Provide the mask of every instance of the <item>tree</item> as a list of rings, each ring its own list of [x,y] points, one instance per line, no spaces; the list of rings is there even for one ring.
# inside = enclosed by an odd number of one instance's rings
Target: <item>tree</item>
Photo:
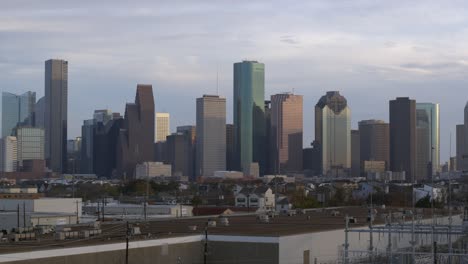
[[[424,196],[426,197],[420,199],[416,202],[415,207],[422,208],[431,208],[431,200],[429,195]]]
[[[317,200],[312,197],[305,196],[303,191],[299,191],[301,190],[294,192],[294,194],[292,196],[292,203],[294,208],[303,208],[301,209],[310,208],[315,208],[319,207],[319,204]]]

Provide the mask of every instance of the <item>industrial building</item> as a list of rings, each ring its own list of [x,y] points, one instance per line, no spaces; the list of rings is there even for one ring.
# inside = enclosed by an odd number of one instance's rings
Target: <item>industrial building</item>
[[[349,251],[367,249],[369,241],[367,237],[362,237],[356,233],[346,236],[344,219],[346,215],[351,216],[353,220],[349,228],[366,228],[367,209],[360,207],[317,209],[299,215],[267,217],[263,215],[253,215],[201,218],[186,218],[140,222],[131,222],[127,230],[126,223],[101,223],[102,235],[85,239],[68,239],[64,241],[58,241],[52,237],[43,236],[41,241],[29,242],[35,247],[11,247],[11,244],[0,244],[0,263],[16,264],[31,263],[65,263],[72,264],[79,263],[96,264],[125,263],[126,249],[125,236],[131,233],[128,245],[128,263],[194,263],[255,263],[284,264],[336,263],[344,258],[344,240],[350,244]],[[384,250],[387,246],[385,234],[374,234],[376,250]],[[377,210],[375,225],[384,225],[383,216],[396,208]],[[399,248],[401,244],[394,243],[392,247]],[[430,215],[422,213],[426,218]],[[402,241],[401,246],[407,246]],[[421,244],[426,243],[420,239]],[[438,221],[443,222],[441,217]]]

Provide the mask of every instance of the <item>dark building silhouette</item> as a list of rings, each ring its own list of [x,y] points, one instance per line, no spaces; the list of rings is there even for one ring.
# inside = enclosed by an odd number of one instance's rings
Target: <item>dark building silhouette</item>
[[[45,113],[44,117],[45,139],[45,153],[47,165],[52,171],[60,173],[66,172],[67,162],[67,124],[68,120],[67,116],[68,112],[68,62],[63,60],[49,60],[45,62]]]
[[[352,177],[359,177],[361,173],[360,156],[360,131],[358,130],[351,130],[351,173]]]
[[[311,176],[320,175],[321,173],[322,159],[322,155],[319,143],[315,141],[311,143],[311,147],[309,148],[304,148],[303,151],[303,168],[306,174],[306,175]]]
[[[390,167],[392,171],[398,172],[405,171],[407,181],[415,181],[416,159],[416,104],[415,100],[412,100],[407,97],[400,97],[393,100],[391,100],[389,105],[390,123]]]
[[[386,170],[390,168],[390,137],[389,124],[383,121],[379,120],[364,120],[359,122],[360,142],[360,161],[361,171],[363,171],[363,166],[365,161],[384,161]]]
[[[135,103],[127,103],[125,111],[125,115],[122,129],[121,129],[118,142],[118,154],[117,158],[118,174],[125,179],[130,179],[134,178],[135,166],[140,163],[154,160],[154,132],[155,112],[153,92],[151,85],[143,85],[139,84],[137,87]]]
[[[93,154],[94,162],[94,172],[97,176],[102,177],[112,178],[116,177],[117,159],[117,147],[119,138],[120,130],[123,126],[123,118],[116,115],[114,119],[106,123],[105,126],[102,122],[97,123],[94,133],[94,150],[93,148],[94,156]]]
[[[226,169],[229,171],[235,170],[234,161],[234,128],[233,124],[226,124]]]
[[[168,162],[171,166],[172,170],[172,175],[179,176],[188,176],[184,173],[188,172],[187,164],[188,165],[187,157],[186,153],[190,151],[187,147],[185,136],[183,133],[174,133],[166,137],[166,142]]]
[[[177,133],[182,133],[184,136],[184,149],[185,153],[182,154],[185,156],[185,163],[183,173],[184,176],[189,176],[190,180],[195,180],[195,171],[196,161],[195,157],[196,153],[196,126],[187,125],[185,126],[181,126],[177,127]]]

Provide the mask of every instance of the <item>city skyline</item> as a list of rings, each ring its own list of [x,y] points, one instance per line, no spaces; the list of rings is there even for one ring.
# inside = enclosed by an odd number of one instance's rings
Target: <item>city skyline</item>
[[[466,33],[465,3],[441,5],[437,2],[388,4],[363,1],[358,7],[342,2],[317,1],[313,3],[297,3],[284,7],[281,2],[241,2],[234,6],[227,3],[193,5],[189,2],[160,3],[156,6],[148,2],[130,8],[125,1],[116,1],[111,6],[87,2],[67,3],[48,0],[39,5],[33,2],[20,6],[14,3],[5,3],[1,11],[0,34],[6,41],[0,48],[0,78],[1,90],[16,93],[35,91],[40,99],[43,94],[43,61],[50,58],[62,58],[71,62],[69,86],[70,97],[69,112],[69,139],[79,135],[82,120],[88,119],[95,109],[109,108],[123,114],[124,103],[133,101],[132,87],[138,83],[152,83],[155,89],[156,110],[172,113],[171,132],[179,125],[195,124],[194,99],[204,94],[215,94],[216,90],[227,99],[227,122],[232,124],[232,63],[244,58],[256,59],[266,64],[265,95],[271,95],[294,89],[295,93],[304,95],[304,146],[313,141],[313,108],[317,99],[328,90],[338,90],[345,94],[353,109],[352,129],[356,129],[358,121],[368,119],[382,119],[388,123],[387,101],[399,96],[406,96],[420,101],[438,103],[441,107],[441,161],[448,160],[449,138],[452,132],[452,155],[454,155],[455,127],[464,118],[459,108],[466,104],[464,94],[467,84],[465,73],[467,68]],[[255,16],[255,26],[251,27],[242,22]],[[369,116],[367,108],[373,109],[373,114]],[[374,100],[365,100],[370,94]]]

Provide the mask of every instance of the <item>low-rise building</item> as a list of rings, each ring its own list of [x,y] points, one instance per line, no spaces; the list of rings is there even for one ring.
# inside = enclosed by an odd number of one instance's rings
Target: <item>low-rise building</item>
[[[240,207],[257,208],[260,210],[271,210],[275,208],[275,197],[273,193],[272,189],[267,186],[263,186],[255,188],[244,188],[236,195],[235,200],[235,206]]]
[[[229,179],[242,179],[244,176],[243,172],[235,171],[215,171],[214,174],[214,178]]]
[[[172,169],[170,164],[165,164],[161,162],[144,162],[144,163],[136,165],[135,174],[136,179],[143,179],[161,176],[172,176]]]

